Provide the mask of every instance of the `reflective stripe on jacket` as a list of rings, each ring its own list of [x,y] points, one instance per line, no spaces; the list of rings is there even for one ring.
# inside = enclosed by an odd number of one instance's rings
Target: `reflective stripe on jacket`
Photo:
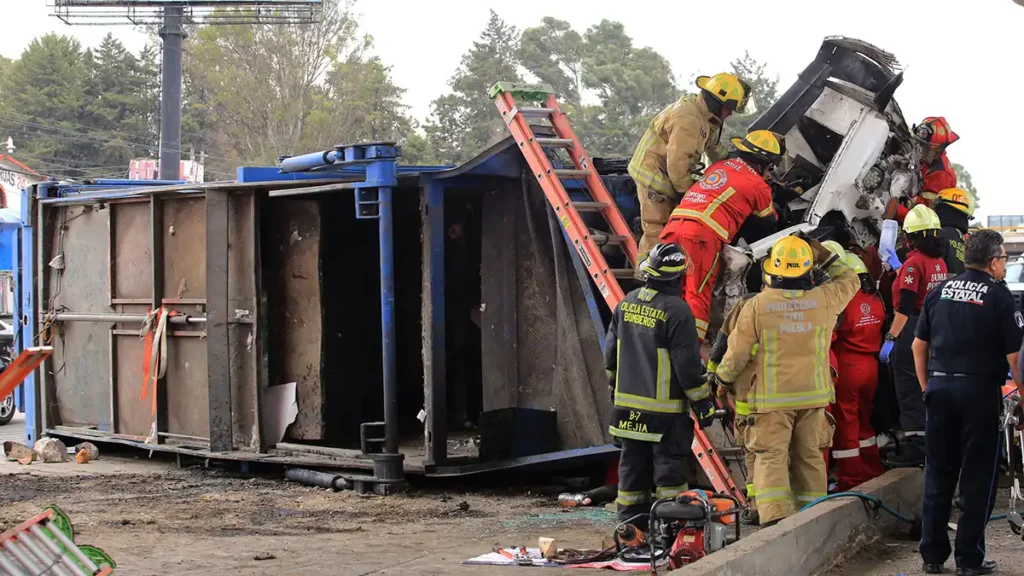
[[[807,291],[796,291],[767,288],[742,306],[735,328],[728,338],[728,349],[716,373],[725,382],[735,382],[748,363],[753,362],[755,366],[755,379],[746,400],[752,412],[805,409],[825,406],[834,401],[834,390],[829,365],[832,334],[838,316],[860,288],[860,280],[852,270],[839,261],[828,270],[832,281]],[[756,343],[760,346],[752,359],[749,352]]]
[[[698,401],[709,397],[711,391],[702,376],[699,348],[693,316],[685,302],[678,297],[678,287],[668,287],[663,291],[645,287],[630,292],[616,308],[606,336],[604,355],[606,370],[615,376],[614,404],[615,414],[609,431],[613,436],[657,442],[676,416],[685,412],[689,401]]]
[[[695,220],[707,226],[725,243],[729,243],[744,221],[751,215],[763,218],[775,215],[771,188],[762,176],[740,158],[731,158],[714,163],[707,168],[702,179],[688,190],[672,213],[670,219]]]
[[[695,182],[690,170],[705,152],[709,141],[717,141],[720,129],[711,122],[712,116],[703,100],[693,94],[681,98],[655,116],[637,146],[628,166],[628,171],[638,185],[645,186],[649,191],[675,198],[682,194]]]

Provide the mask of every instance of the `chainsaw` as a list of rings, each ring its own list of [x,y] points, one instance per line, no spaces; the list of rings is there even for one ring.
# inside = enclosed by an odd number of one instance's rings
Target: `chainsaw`
[[[740,537],[740,525],[737,517],[742,508],[734,497],[724,494],[711,494],[702,490],[689,490],[675,497],[657,500],[653,505],[649,514],[641,514],[617,526],[614,537],[619,551],[619,558],[625,562],[649,562],[652,574],[656,574],[658,566],[668,566],[668,570],[675,570],[723,548],[729,543],[737,541]],[[646,521],[649,531],[646,535],[635,526]],[[729,525],[733,525],[735,532],[730,539]]]

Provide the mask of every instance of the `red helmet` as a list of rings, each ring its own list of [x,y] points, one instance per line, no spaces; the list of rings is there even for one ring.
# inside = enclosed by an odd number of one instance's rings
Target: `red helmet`
[[[948,146],[958,140],[960,136],[953,132],[944,117],[927,117],[918,125],[914,126],[913,132],[915,137],[920,141],[926,145],[933,148]]]

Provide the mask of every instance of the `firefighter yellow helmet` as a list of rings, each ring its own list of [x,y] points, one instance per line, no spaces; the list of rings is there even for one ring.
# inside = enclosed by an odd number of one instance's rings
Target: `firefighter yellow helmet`
[[[723,104],[726,109],[741,114],[748,114],[754,111],[747,108],[751,103],[751,86],[732,73],[720,73],[713,76],[699,76],[696,81],[697,87],[704,91]]]
[[[732,138],[731,142],[738,150],[752,154],[764,160],[770,164],[774,164],[780,161],[785,150],[783,140],[778,136],[772,132],[767,130],[757,130],[748,133],[745,137],[741,138],[737,137]]]
[[[812,251],[808,243],[804,240],[795,236],[787,236],[777,241],[773,246],[768,256],[763,263],[763,271],[767,276],[788,279],[800,278],[810,273],[814,264]]]
[[[947,204],[969,216],[973,216],[974,210],[974,204],[973,199],[969,193],[962,189],[958,188],[950,188],[942,190],[938,194],[937,201]]]
[[[926,232],[930,230],[936,231],[941,229],[941,223],[936,213],[930,207],[920,204],[909,211],[904,220],[903,228],[908,234]]]
[[[846,253],[845,262],[857,275],[865,274],[869,274],[865,264],[861,258],[855,254],[851,253]]]
[[[846,252],[844,248],[837,242],[833,240],[827,240],[822,242],[822,246],[829,250],[831,252],[839,257],[839,260],[845,260]]]

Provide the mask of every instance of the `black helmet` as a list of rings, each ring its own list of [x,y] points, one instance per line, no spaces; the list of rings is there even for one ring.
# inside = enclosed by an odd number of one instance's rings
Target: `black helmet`
[[[685,272],[688,266],[688,258],[677,243],[658,243],[650,252],[647,257],[640,265],[640,270],[647,280],[664,281],[677,279]]]

